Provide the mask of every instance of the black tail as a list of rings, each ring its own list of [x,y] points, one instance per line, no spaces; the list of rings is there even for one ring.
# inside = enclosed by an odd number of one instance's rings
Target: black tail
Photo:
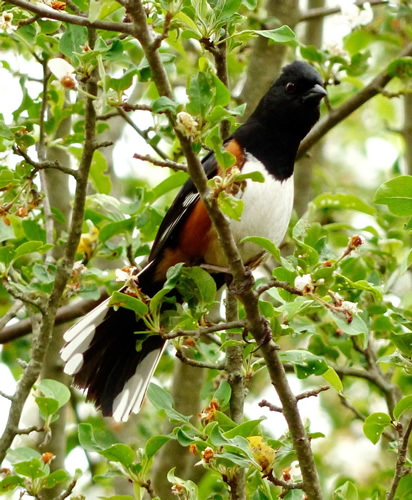
[[[136,336],[134,332],[145,330],[143,322],[139,323],[133,311],[121,308],[116,311],[108,306],[109,298],[83,318],[64,334],[64,339],[68,342],[62,351],[62,358],[66,363],[65,372],[74,376],[74,383],[87,391],[87,400],[95,403],[96,407],[101,409],[104,416],[112,416],[119,421],[126,421],[131,412],[137,413],[141,407],[151,378],[160,358],[165,346],[165,341],[158,335],[149,336],[141,345],[141,350],[136,351]]]

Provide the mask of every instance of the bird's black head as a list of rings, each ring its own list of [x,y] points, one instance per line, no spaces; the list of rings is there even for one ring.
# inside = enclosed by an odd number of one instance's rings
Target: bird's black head
[[[321,99],[327,95],[320,74],[306,62],[296,61],[283,68],[281,73],[261,100],[255,110],[245,123],[234,132],[233,137],[249,152],[265,164],[267,168],[279,178],[286,178],[292,174],[295,157],[300,143],[320,117],[319,107]]]
[[[296,61],[283,68],[281,74],[260,102],[251,118],[259,121],[269,127],[279,125],[285,129],[294,130],[299,136],[300,142],[320,117],[319,108],[320,102],[326,94],[320,74],[306,62]]]

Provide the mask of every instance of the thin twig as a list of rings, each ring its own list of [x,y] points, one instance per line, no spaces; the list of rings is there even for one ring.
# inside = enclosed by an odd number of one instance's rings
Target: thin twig
[[[186,165],[171,161],[172,160],[161,160],[154,158],[149,155],[143,155],[136,153],[134,153],[133,158],[152,163],[154,165],[162,167],[170,168],[177,171],[182,171],[187,172],[187,167]]]
[[[31,433],[32,432],[43,432],[45,431],[44,427],[35,426],[31,426],[31,427],[23,429],[18,429],[16,432],[16,434],[21,435],[27,435]]]
[[[133,27],[132,23],[123,23],[99,20],[98,19],[92,22],[86,17],[79,14],[75,15],[62,11],[54,10],[44,4],[34,3],[24,0],[8,0],[9,3],[39,15],[40,18],[52,19],[71,24],[83,26],[90,28],[101,29],[109,31],[116,31],[129,34],[133,31]]]
[[[119,108],[118,107],[117,113],[137,132],[158,155],[165,160],[169,159],[168,158],[166,154],[156,145],[149,142],[150,137],[149,139],[148,130],[144,131],[139,128],[133,121],[130,117],[123,109]]]
[[[56,499],[57,500],[64,500],[70,496],[74,489],[77,483],[77,479],[78,478],[74,477],[67,487],[65,491],[60,494]]]
[[[179,360],[188,365],[191,366],[199,368],[203,368],[219,370],[224,370],[225,368],[225,363],[209,363],[200,361],[186,357],[183,353],[181,349],[176,350],[176,356]]]
[[[195,338],[216,332],[239,328],[244,328],[247,323],[243,320],[237,320],[233,321],[224,323],[217,323],[217,324],[195,330],[177,330],[179,331],[164,334],[160,333],[164,339],[171,339],[179,337],[195,337]]]
[[[13,401],[14,397],[14,396],[9,395],[5,393],[2,391],[0,391],[0,396],[10,401]]]
[[[398,423],[397,429],[399,434],[397,463],[396,464],[395,474],[392,483],[391,488],[387,496],[387,500],[394,500],[397,488],[402,477],[404,477],[408,472],[410,470],[405,468],[405,464],[407,456],[408,447],[409,441],[412,431],[412,418],[411,418],[406,429],[405,433],[403,433],[403,425]]]
[[[7,324],[11,319],[15,317],[18,312],[23,306],[24,305],[22,301],[18,300],[13,303],[8,311],[4,314],[3,318],[0,319],[0,332]]]
[[[275,287],[277,288],[281,288],[289,292],[290,293],[301,296],[303,295],[302,291],[299,290],[292,286],[287,282],[280,281],[276,280],[278,279],[272,278],[265,284],[260,286],[256,289],[256,293],[259,295],[263,294],[265,292],[270,289]]]
[[[43,314],[47,313],[46,312],[44,297],[40,296],[36,298],[32,298],[27,292],[23,292],[17,289],[13,284],[8,282],[7,278],[3,278],[3,285],[7,292],[15,298],[26,304],[33,306],[39,310]]]
[[[283,413],[283,409],[282,408],[275,405],[264,399],[258,403],[258,406],[264,408],[262,407],[266,407],[270,409],[269,410],[274,412]]]
[[[279,486],[283,488],[283,489],[287,491],[291,489],[304,489],[304,485],[303,482],[288,482],[277,478],[273,476],[273,471],[271,471],[266,477],[266,479],[276,486]]]
[[[47,169],[56,169],[62,172],[72,176],[77,180],[78,174],[78,170],[73,169],[69,167],[63,166],[60,162],[47,160],[40,162],[34,160],[25,152],[17,146],[13,146],[13,152],[17,155],[22,156],[29,165],[33,166],[36,171]]]
[[[302,13],[299,18],[298,23],[306,21],[310,21],[316,19],[332,15],[341,13],[341,7],[337,6],[332,8],[326,7],[314,8]],[[356,6],[361,7],[366,3],[368,3],[372,6],[376,6],[389,3],[388,0],[360,0],[354,3]]]
[[[27,19],[21,20],[18,23],[18,27],[19,27],[31,24],[35,22],[39,19],[41,18],[41,16],[37,14]]]
[[[317,397],[319,393],[329,390],[331,388],[328,386],[321,386],[321,387],[311,390],[306,391],[296,396],[296,400],[299,401],[306,398],[313,397]]]

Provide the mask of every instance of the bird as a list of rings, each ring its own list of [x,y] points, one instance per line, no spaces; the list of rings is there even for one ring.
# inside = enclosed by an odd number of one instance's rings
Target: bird
[[[224,148],[236,158],[235,166],[244,174],[260,171],[264,178],[264,183],[248,181],[236,195],[245,205],[240,220],[230,220],[231,230],[244,264],[253,268],[262,256],[263,249],[251,241],[241,242],[246,236],[261,236],[279,245],[284,237],[292,214],[294,193],[293,182],[294,165],[300,143],[319,119],[321,101],[327,94],[320,73],[307,62],[296,60],[282,68],[280,74],[260,101],[251,115],[224,141]],[[64,372],[73,376],[75,385],[86,392],[86,400],[94,403],[104,416],[111,416],[117,421],[126,421],[131,413],[139,413],[151,379],[167,343],[160,335],[147,335],[137,349],[135,332],[145,330],[142,320],[137,320],[134,312],[128,309],[110,307],[108,298],[81,319],[64,334],[65,345],[60,355],[65,363]],[[208,265],[220,268],[228,265],[218,240],[217,233],[193,182],[189,178],[179,191],[161,223],[146,265],[136,276],[137,285],[142,293],[150,298],[163,287],[168,269],[179,263],[188,266]],[[209,180],[220,172],[214,152],[209,152],[201,162]],[[214,273],[213,277],[219,285],[224,283],[223,273]]]

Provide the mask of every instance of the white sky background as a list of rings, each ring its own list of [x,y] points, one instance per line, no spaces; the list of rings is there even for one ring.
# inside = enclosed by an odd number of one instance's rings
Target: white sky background
[[[345,152],[347,166],[355,173],[357,182],[368,187],[377,187],[381,180],[382,172],[389,172],[394,162],[399,155],[399,150],[390,142],[378,137],[371,137],[366,143],[366,156],[360,151],[348,148]],[[132,175],[147,177],[155,185],[167,175],[166,169],[154,168],[132,158],[136,151],[142,154],[153,154],[151,148],[130,127],[126,126],[121,139],[115,147],[115,162],[117,174],[121,177]],[[372,444],[363,436],[360,422],[353,424],[353,435],[338,443],[330,455],[330,460],[338,464],[342,473],[362,477],[368,465],[373,463],[373,458],[380,449]],[[21,100],[21,91],[17,79],[4,69],[0,67],[0,85],[1,107],[6,123],[10,123],[12,119],[11,112],[17,108]],[[320,406],[318,398],[311,398],[299,402],[302,418],[311,420],[313,432],[322,432],[327,435],[332,428],[328,416]],[[258,407],[256,402],[246,401],[246,413],[251,418],[268,417],[262,425],[278,438],[286,428],[286,423],[281,415]],[[340,44],[342,39],[349,31],[348,23],[342,16],[336,15],[328,18],[325,27],[325,39],[327,43],[334,41]],[[67,466],[70,473],[74,473],[76,468],[87,470],[88,466],[83,453],[79,450],[74,450],[68,457]],[[15,382],[7,367],[0,363],[0,390],[8,394],[13,394]],[[7,400],[0,398],[0,433],[2,433],[7,419],[9,404]],[[27,61],[8,53],[7,58],[16,70],[27,71]],[[141,128],[147,127],[151,119],[148,113],[133,113],[133,118]],[[293,391],[297,393],[302,391],[302,384],[292,375],[289,379]],[[262,396],[275,404],[279,404],[270,385]],[[38,64],[32,64],[30,77],[41,78],[41,69]],[[33,97],[39,94],[39,84],[28,82],[27,87]],[[331,144],[325,153],[332,158],[341,146]],[[377,398],[375,411],[385,411]],[[321,446],[318,440],[314,440],[313,447]],[[341,3],[328,1],[331,6]],[[323,384],[313,382],[314,386]]]

